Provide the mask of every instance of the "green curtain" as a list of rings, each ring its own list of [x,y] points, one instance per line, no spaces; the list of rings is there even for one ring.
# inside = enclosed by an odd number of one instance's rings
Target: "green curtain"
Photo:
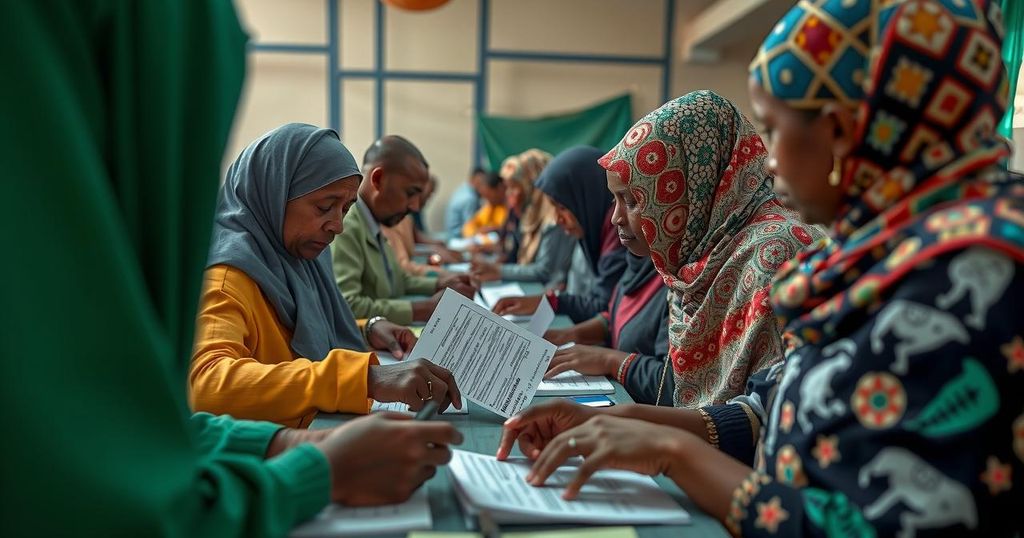
[[[1012,120],[1014,108],[1013,104],[1019,74],[1024,56],[1024,0],[1003,0],[1003,18],[1005,30],[1005,36],[1003,46],[1003,58],[1008,70],[1009,78],[1009,106],[1007,112],[999,126],[999,133],[1008,138],[1012,137]]]
[[[589,145],[602,149],[609,149],[616,144],[632,125],[632,105],[630,95],[626,94],[574,113],[530,119],[493,116],[480,116],[479,121],[479,132],[491,169],[496,171],[506,157],[533,148],[538,148],[556,154],[575,145]]]

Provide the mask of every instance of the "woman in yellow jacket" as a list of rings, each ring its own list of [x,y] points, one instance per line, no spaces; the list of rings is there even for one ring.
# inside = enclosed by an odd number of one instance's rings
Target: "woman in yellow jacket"
[[[504,228],[508,215],[508,208],[506,204],[506,190],[502,177],[496,173],[490,172],[483,176],[482,181],[478,182],[477,187],[478,194],[487,203],[476,212],[472,218],[463,225],[462,234],[464,238],[471,238],[477,235],[500,231]]]
[[[252,142],[231,165],[219,197],[199,312],[190,375],[190,402],[194,410],[276,422],[293,427],[307,427],[317,411],[367,413],[372,400],[407,402],[414,411],[435,397],[444,409],[450,401],[462,407],[458,390],[450,371],[421,359],[382,367],[373,353],[365,352],[366,341],[374,348],[389,350],[400,359],[416,340],[409,330],[377,317],[358,325],[334,282],[328,245],[343,229],[342,220],[354,201],[361,176],[355,161],[333,130],[302,124],[286,124]]]

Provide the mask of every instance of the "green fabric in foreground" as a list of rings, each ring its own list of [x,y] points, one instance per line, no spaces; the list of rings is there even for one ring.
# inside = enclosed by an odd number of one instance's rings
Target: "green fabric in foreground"
[[[574,113],[530,119],[495,116],[480,116],[479,121],[479,131],[482,143],[492,170],[498,170],[506,157],[533,148],[541,149],[555,155],[568,148],[578,145],[590,145],[606,151],[616,144],[633,124],[631,96],[626,94]]]
[[[5,445],[1,460],[0,536],[284,536],[295,523],[314,515],[329,500],[329,465],[321,453],[308,444],[266,461],[263,456],[277,426],[190,413],[186,401],[186,382],[197,302],[209,242],[220,164],[244,76],[245,37],[229,0],[136,1],[132,0],[54,0],[4,3],[0,20],[0,63],[8,74],[0,88],[0,161],[5,164],[0,219],[2,336],[0,343],[0,406],[3,410]]]
[[[1012,122],[1014,111],[1014,98],[1016,94],[1016,88],[1022,63],[1024,59],[1024,0],[1003,0],[1003,19],[1005,31],[1002,53],[1004,61],[1008,70],[1009,100],[1008,110],[999,125],[998,130],[1000,134],[1008,138],[1012,138]]]

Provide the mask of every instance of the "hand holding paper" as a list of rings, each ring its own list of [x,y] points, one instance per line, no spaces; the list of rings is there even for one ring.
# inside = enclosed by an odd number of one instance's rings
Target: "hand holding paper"
[[[481,306],[450,290],[446,290],[412,352],[412,356],[425,358],[451,371],[465,396],[501,416],[508,417],[522,410],[532,399],[543,374],[555,352],[555,347],[538,336],[498,316]]]

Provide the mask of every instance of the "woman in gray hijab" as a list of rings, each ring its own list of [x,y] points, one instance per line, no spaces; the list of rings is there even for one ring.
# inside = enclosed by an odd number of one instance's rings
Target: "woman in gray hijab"
[[[393,352],[399,359],[416,341],[411,331],[378,317],[358,324],[334,282],[328,245],[343,229],[342,220],[354,201],[361,177],[357,163],[333,130],[292,122],[273,130],[251,143],[232,164],[220,192],[199,312],[190,375],[190,398],[193,409],[244,418],[268,420],[294,427],[307,427],[317,411],[366,413],[371,399],[406,402],[416,411],[428,400],[437,398],[443,409],[453,402],[461,407],[460,395],[450,371],[421,359],[382,367],[366,345]]]

